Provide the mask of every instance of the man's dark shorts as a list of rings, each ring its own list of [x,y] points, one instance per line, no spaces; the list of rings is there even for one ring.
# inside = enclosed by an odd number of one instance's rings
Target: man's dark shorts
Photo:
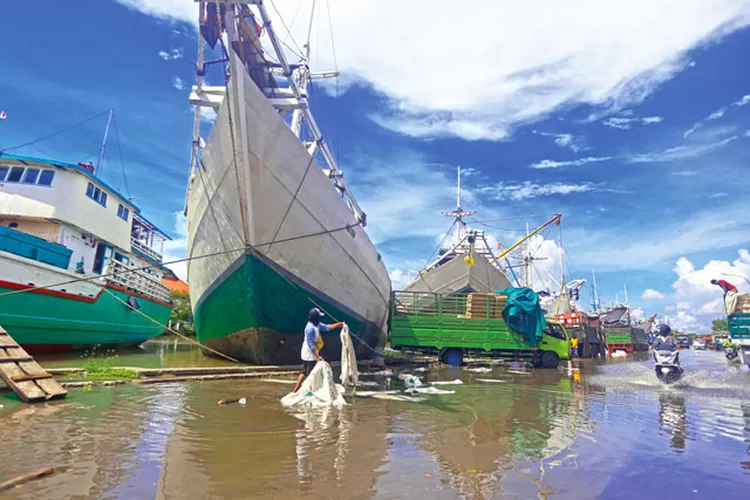
[[[313,369],[317,363],[317,361],[303,361],[301,372],[303,375],[308,376]]]

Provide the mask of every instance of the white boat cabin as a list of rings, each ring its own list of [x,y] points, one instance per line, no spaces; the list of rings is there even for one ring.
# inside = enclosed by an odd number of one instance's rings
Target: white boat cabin
[[[163,244],[170,237],[140,215],[139,209],[130,201],[97,177],[91,164],[63,162],[0,154],[0,250],[80,274],[93,275],[110,273],[122,268],[159,265],[144,271],[157,285],[163,273],[161,267]]]

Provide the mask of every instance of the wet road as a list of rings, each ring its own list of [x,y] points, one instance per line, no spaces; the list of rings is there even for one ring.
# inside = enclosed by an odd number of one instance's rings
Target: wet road
[[[464,384],[439,386],[455,394],[424,395],[421,403],[354,398],[346,408],[290,413],[277,402],[291,386],[263,381],[225,381],[75,390],[66,401],[24,407],[0,393],[0,480],[48,465],[58,467],[57,474],[25,485],[7,494],[9,498],[373,498],[625,498],[629,499],[750,498],[750,372],[746,367],[730,366],[718,352],[682,352],[685,380],[667,388],[656,380],[650,361],[615,360],[605,364],[586,362],[521,375],[499,367],[486,374],[457,368],[415,373],[427,381],[463,380]],[[401,382],[384,376],[366,377],[364,390],[399,389]],[[219,398],[248,396],[248,405],[217,406]]]

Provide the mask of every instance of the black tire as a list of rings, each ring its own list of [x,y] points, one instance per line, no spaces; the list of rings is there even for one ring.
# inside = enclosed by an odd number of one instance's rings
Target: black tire
[[[440,361],[445,364],[452,366],[459,366],[463,364],[463,351],[460,349],[454,348],[450,348],[443,351],[440,356]]]
[[[559,358],[558,354],[553,351],[543,351],[541,358],[541,364],[543,368],[547,368],[554,369],[558,367],[559,363]]]
[[[535,368],[541,368],[542,366],[542,361],[541,352],[537,351],[533,354],[532,359],[532,366]]]

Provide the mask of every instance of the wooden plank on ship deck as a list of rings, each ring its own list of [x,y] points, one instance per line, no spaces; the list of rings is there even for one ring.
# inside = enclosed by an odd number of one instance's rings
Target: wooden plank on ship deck
[[[68,392],[63,388],[21,347],[15,341],[4,329],[0,326],[0,379],[24,401],[29,402],[45,401],[51,399],[65,397]]]

